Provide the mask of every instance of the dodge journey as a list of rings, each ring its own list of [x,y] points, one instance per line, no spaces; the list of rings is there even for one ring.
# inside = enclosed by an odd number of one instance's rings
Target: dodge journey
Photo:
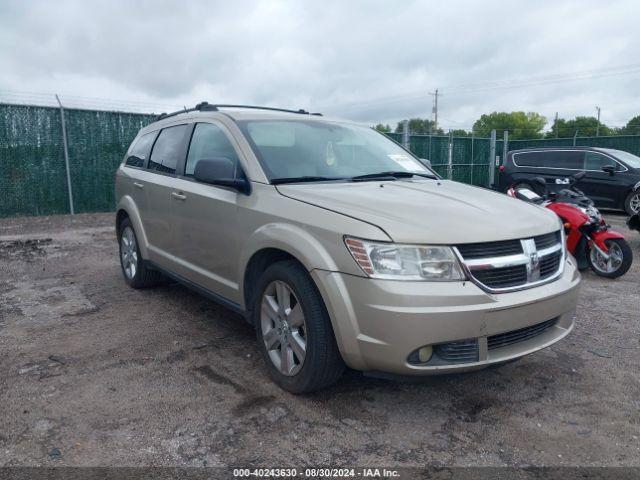
[[[303,111],[204,104],[160,117],[139,132],[116,173],[117,229],[123,278],[133,288],[150,287],[169,277],[240,313],[255,327],[258,345],[273,380],[289,392],[300,393],[324,388],[338,379],[346,366],[373,374],[410,376],[467,371],[513,360],[552,345],[572,330],[580,280],[574,259],[565,251],[563,226],[553,212],[489,190],[442,179],[424,162],[384,135],[368,127]]]

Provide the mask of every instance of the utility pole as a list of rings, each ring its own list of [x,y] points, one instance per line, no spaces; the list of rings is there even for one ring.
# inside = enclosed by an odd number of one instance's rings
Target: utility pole
[[[410,147],[410,143],[409,120],[404,120],[403,122],[402,143],[403,147],[408,150]]]
[[[600,120],[601,108],[598,106],[596,106],[597,114],[597,122],[596,137],[600,136],[599,135],[600,125]]]
[[[556,112],[555,115],[554,123],[555,135],[556,140],[558,137],[558,112]]]
[[[432,112],[434,120],[434,126],[433,130],[437,131],[438,125],[438,98],[439,94],[438,89],[434,89],[436,91],[428,93],[434,97],[433,107],[432,108]]]

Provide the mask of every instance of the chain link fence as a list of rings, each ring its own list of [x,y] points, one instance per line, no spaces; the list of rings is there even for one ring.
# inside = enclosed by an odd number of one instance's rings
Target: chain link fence
[[[149,114],[80,109],[64,109],[53,107],[7,104],[0,103],[0,218],[10,216],[64,214],[71,212],[71,200],[76,213],[113,211],[115,207],[114,188],[114,174],[128,147],[140,128],[152,122],[156,115]],[[428,159],[436,171],[445,178],[483,187],[490,187],[495,175],[496,161],[501,159],[507,150],[535,147],[562,146],[595,146],[624,150],[640,156],[640,136],[579,137],[566,139],[508,140],[507,135],[494,141],[489,138],[418,135],[408,135],[408,146],[418,157]],[[68,156],[69,180],[67,176],[62,119],[65,125]],[[389,137],[400,143],[404,140],[402,133],[388,133]]]

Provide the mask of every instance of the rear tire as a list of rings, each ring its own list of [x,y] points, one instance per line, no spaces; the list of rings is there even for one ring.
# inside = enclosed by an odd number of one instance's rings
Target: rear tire
[[[259,347],[273,381],[284,390],[295,394],[306,393],[322,389],[334,383],[342,374],[345,367],[336,342],[329,316],[323,301],[313,281],[306,270],[294,259],[275,263],[267,268],[258,282],[252,313]]]
[[[595,248],[591,248],[587,255],[588,262],[590,267],[597,275],[608,278],[617,278],[625,274],[631,266],[633,259],[633,253],[628,243],[623,239],[616,238],[605,241],[611,255],[617,258],[611,260],[611,265],[606,264]]]
[[[158,285],[163,281],[163,277],[161,273],[147,267],[141,255],[136,234],[132,224],[129,218],[125,218],[120,225],[118,236],[120,264],[125,281],[131,287],[136,289],[152,287]]]
[[[627,197],[625,201],[625,209],[628,214],[632,215],[640,213],[640,191],[632,191]]]

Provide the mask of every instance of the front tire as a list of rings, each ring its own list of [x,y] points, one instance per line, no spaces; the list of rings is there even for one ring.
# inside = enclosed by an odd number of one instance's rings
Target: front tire
[[[130,286],[137,289],[155,286],[161,283],[163,279],[162,274],[157,271],[149,269],[145,264],[141,255],[136,234],[129,218],[125,218],[121,224],[118,233],[118,238],[121,268],[126,283]]]
[[[640,191],[632,191],[627,197],[625,201],[625,209],[628,214],[632,215],[640,213]]]
[[[610,260],[605,260],[599,252],[595,248],[591,247],[588,253],[587,257],[590,267],[597,275],[608,278],[617,278],[625,274],[631,266],[633,259],[633,253],[628,243],[623,239],[616,238],[614,239],[605,240],[605,244],[609,250]]]
[[[323,301],[313,281],[306,270],[297,261],[289,260],[276,263],[267,268],[258,283],[252,311],[259,347],[273,381],[286,391],[296,394],[311,392],[322,389],[334,383],[341,376],[345,367],[337,346],[329,316]]]

